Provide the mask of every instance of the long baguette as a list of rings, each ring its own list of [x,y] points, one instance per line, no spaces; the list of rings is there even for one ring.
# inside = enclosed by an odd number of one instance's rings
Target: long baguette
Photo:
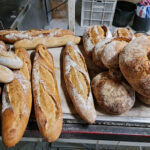
[[[79,44],[81,40],[81,39],[82,38],[71,35],[63,35],[65,36],[57,37],[53,37],[41,38],[37,37],[30,40],[28,39],[26,39],[15,42],[14,47],[17,48],[22,47],[22,46],[27,49],[34,49],[40,44],[42,44],[49,48],[53,47],[57,47],[66,45],[67,43],[72,41],[73,42],[76,44]]]
[[[30,73],[31,75],[31,65],[30,58],[26,50],[21,48],[22,49],[17,49],[15,52],[18,57],[23,61],[23,68],[17,71],[14,71],[14,76],[15,76],[14,80],[10,83],[9,84],[5,84],[3,91],[2,100],[2,140],[5,146],[7,147],[11,147],[18,143],[22,137],[26,128],[29,118],[31,110],[32,99],[31,90]]]
[[[32,76],[33,93],[34,99],[34,106],[37,123],[41,133],[45,139],[49,142],[54,142],[59,136],[61,132],[62,128],[62,113],[59,95],[58,92],[57,84],[55,76],[53,59],[51,55],[48,51],[46,47],[43,45],[39,45],[36,49],[34,60]]]
[[[37,29],[33,29],[31,30],[24,31],[10,30],[1,30],[0,33],[0,40],[2,40],[8,43],[13,43],[20,40],[24,39],[28,39],[30,40],[35,37],[43,37],[41,38],[45,37],[43,38],[54,37],[60,37],[66,35],[73,35],[73,32],[69,30],[59,29],[42,30]]]
[[[92,94],[90,85],[90,81],[87,69],[84,58],[77,45],[71,44],[73,43],[68,43],[64,51],[63,56],[63,63],[64,77],[66,85],[66,87],[72,101],[77,112],[83,120],[90,124],[94,123],[96,119],[96,111],[94,106],[94,102]]]

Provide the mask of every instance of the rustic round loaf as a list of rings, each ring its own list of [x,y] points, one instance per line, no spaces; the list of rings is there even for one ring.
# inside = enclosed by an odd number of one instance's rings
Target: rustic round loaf
[[[88,56],[91,56],[92,54],[93,49],[98,42],[106,38],[111,38],[112,36],[112,35],[108,28],[105,26],[93,25],[95,26],[92,26],[84,32],[83,39],[83,43],[85,51]]]
[[[148,105],[150,105],[150,98],[145,97],[140,94],[136,93],[136,95],[138,99],[139,100],[145,104]]]
[[[92,83],[92,89],[95,97],[100,107],[106,112],[110,114],[117,114],[115,115],[121,114],[131,109],[133,106],[135,102],[135,93],[133,89],[121,78],[121,74],[120,72],[116,74],[116,73],[103,72],[103,73],[98,74],[97,76],[93,78]]]
[[[123,38],[127,41],[129,42],[130,41],[134,39],[135,37],[134,33],[128,28],[118,28],[114,31],[113,35],[114,37],[119,38]]]
[[[101,54],[101,60],[105,67],[110,69],[115,68],[119,68],[119,55],[120,53],[126,45],[128,43],[120,38],[116,38],[118,39],[113,39],[111,42],[106,45]]]
[[[121,71],[126,79],[135,90],[140,94],[146,97],[150,98],[150,40],[147,39],[149,38],[145,36],[141,36],[141,37],[135,39],[128,44],[127,45],[120,54],[119,57],[119,64]]]

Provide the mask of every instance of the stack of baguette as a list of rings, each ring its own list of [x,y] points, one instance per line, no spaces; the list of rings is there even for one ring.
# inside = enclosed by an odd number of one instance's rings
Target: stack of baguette
[[[67,42],[72,42],[78,44],[80,41],[80,37],[75,37],[72,31],[60,29],[44,30],[37,30],[32,30],[25,31],[9,30],[1,30],[0,33],[0,51],[0,82],[5,84],[3,88],[2,95],[2,140],[6,147],[11,147],[18,143],[22,137],[26,128],[28,123],[31,110],[32,102],[32,89],[33,91],[34,104],[36,120],[41,133],[45,139],[49,142],[55,142],[60,135],[62,128],[62,121],[63,123],[62,115],[61,102],[59,96],[56,79],[55,77],[54,66],[52,55],[48,52],[47,47],[54,47],[63,46],[67,44]],[[28,54],[27,49],[36,49],[34,58],[33,67],[31,65],[30,57]],[[8,51],[4,42],[11,44],[13,44],[15,51],[13,52]],[[2,90],[0,86],[0,95]],[[32,71],[32,79],[31,76],[31,69]]]

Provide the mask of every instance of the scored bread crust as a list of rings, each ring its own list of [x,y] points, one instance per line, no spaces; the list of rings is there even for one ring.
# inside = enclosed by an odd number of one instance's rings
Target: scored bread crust
[[[42,44],[49,48],[53,47],[66,46],[64,45],[68,44],[66,43],[71,41],[77,44],[79,44],[81,40],[81,39],[82,38],[71,35],[63,35],[65,36],[55,37],[37,37],[30,39],[25,39],[17,41],[14,43],[14,47],[16,48],[23,47],[27,49],[34,49],[40,44]]]
[[[57,29],[43,30],[37,29],[34,29],[25,31],[11,30],[1,30],[0,33],[0,40],[2,40],[8,43],[12,43],[12,44],[17,41],[24,39],[28,39],[30,40],[34,38],[35,37],[42,37],[40,38],[44,37],[42,38],[46,37],[44,38],[48,37],[46,38],[51,37],[60,37],[66,35],[74,35],[72,31],[68,30],[61,29]]]
[[[72,101],[77,112],[83,120],[90,124],[94,123],[96,119],[96,111],[94,106],[94,102],[92,94],[90,85],[90,81],[89,76],[84,58],[79,49],[78,46],[72,43],[68,43],[65,48],[64,52],[63,53],[63,70],[64,78],[67,90]]]
[[[122,79],[121,74],[120,72],[103,72],[94,77],[91,84],[94,95],[100,107],[106,112],[110,114],[113,114],[118,115],[123,113],[131,109],[133,106],[135,102],[135,93],[133,89]]]
[[[126,79],[134,89],[135,91],[144,96],[150,98],[150,62],[149,58],[150,50],[150,42],[147,36],[142,36],[133,40],[128,44],[125,47],[119,56],[119,66],[121,70],[121,71]]]
[[[23,135],[27,125],[29,118],[31,110],[32,101],[31,88],[31,84],[29,76],[31,75],[31,65],[30,58],[26,50],[24,49],[18,49],[16,50],[15,51],[16,55],[23,61],[23,65],[22,69],[15,71],[14,72],[14,79],[11,83],[7,84],[4,85],[3,93],[2,98],[2,140],[5,146],[7,147],[11,147],[15,145],[19,142]]]
[[[58,92],[57,84],[54,69],[53,57],[52,56],[44,45],[38,45],[36,49],[33,66],[32,75],[33,94],[34,98],[34,105],[36,120],[40,131],[43,136],[48,142],[52,142],[56,141],[59,137],[62,129],[62,113],[61,104]]]
[[[91,57],[92,56],[92,52],[96,44],[100,41],[106,38],[111,38],[112,36],[112,35],[109,29],[105,26],[93,25],[95,26],[92,26],[87,30],[84,32],[83,37],[83,44],[85,52],[86,52],[87,56]]]

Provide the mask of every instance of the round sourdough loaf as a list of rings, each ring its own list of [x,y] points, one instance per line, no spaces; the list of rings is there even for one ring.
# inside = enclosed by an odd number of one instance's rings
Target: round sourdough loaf
[[[106,112],[110,114],[117,114],[115,115],[121,114],[131,109],[133,106],[135,102],[135,93],[133,89],[124,81],[120,72],[104,72],[99,74],[95,77],[94,77],[91,84],[92,84],[92,89],[95,97],[100,107]]]
[[[138,99],[139,100],[145,104],[150,105],[150,98],[145,97],[140,94],[136,93],[136,95]]]
[[[119,57],[119,64],[121,71],[126,79],[135,90],[140,94],[146,97],[150,98],[150,40],[147,39],[149,38],[145,36],[141,36],[141,37],[135,39],[128,44],[127,45],[120,54]]]
[[[112,35],[108,28],[105,26],[93,25],[95,26],[92,26],[84,32],[83,39],[83,43],[85,51],[88,56],[91,56],[92,54],[92,52],[96,44],[100,41],[106,38],[111,38],[112,36]]]

